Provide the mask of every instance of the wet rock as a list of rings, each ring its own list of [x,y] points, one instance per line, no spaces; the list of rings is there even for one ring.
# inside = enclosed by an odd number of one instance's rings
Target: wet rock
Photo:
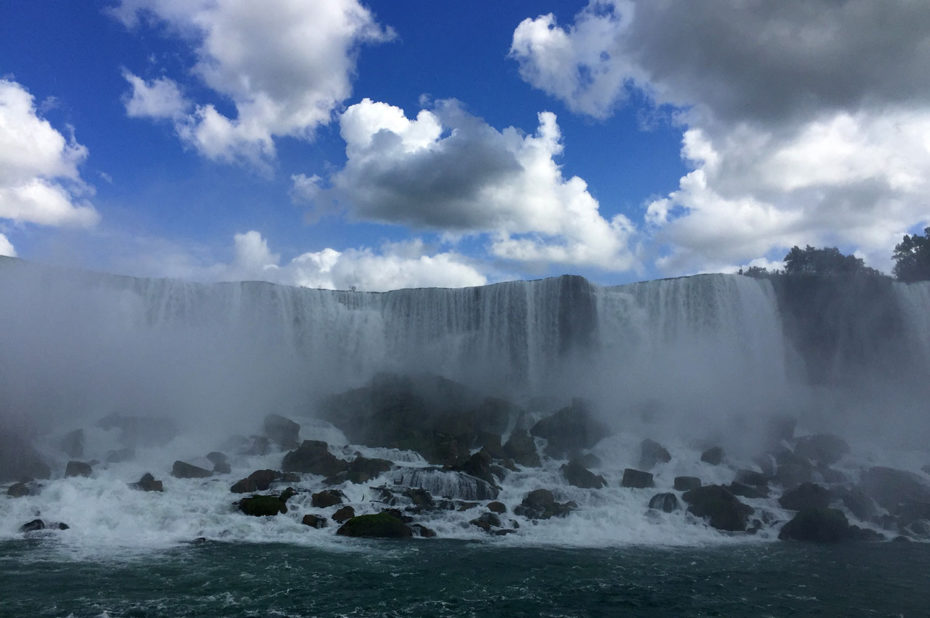
[[[758,487],[734,481],[725,487],[736,496],[752,499],[756,499],[768,497],[769,493],[767,487]]]
[[[348,463],[335,457],[329,450],[326,442],[314,440],[304,440],[298,449],[291,451],[284,456],[282,463],[282,469],[287,472],[311,473],[328,477],[347,471]]]
[[[32,446],[32,432],[8,425],[0,428],[0,482],[20,481],[27,478],[32,479],[48,479],[51,475],[51,469],[43,461],[40,455]]]
[[[403,493],[403,495],[410,499],[413,504],[413,506],[419,509],[433,509],[435,504],[432,495],[424,489],[420,488],[408,488]]]
[[[549,456],[555,458],[564,458],[577,452],[592,447],[609,434],[607,426],[595,417],[587,403],[579,399],[574,399],[571,406],[564,407],[553,414],[537,422],[530,430],[531,435],[548,440],[544,452]]]
[[[18,482],[10,486],[7,490],[6,494],[11,497],[24,497],[30,495],[30,488],[27,484],[22,482]]]
[[[791,510],[820,509],[824,509],[829,506],[831,499],[830,491],[825,488],[813,483],[803,483],[797,487],[785,492],[779,499],[779,504],[784,508]]]
[[[300,425],[292,420],[277,414],[269,414],[264,418],[263,425],[264,432],[272,442],[276,443],[280,447],[285,450],[289,450],[296,449],[299,445],[299,437]]]
[[[311,501],[312,506],[318,508],[325,508],[339,504],[346,498],[342,491],[329,489],[316,493],[312,494]]]
[[[421,524],[416,523],[409,525],[414,535],[424,538],[433,538],[437,536],[435,531]]]
[[[645,470],[649,470],[659,463],[668,463],[671,459],[671,455],[662,445],[650,439],[645,439],[641,442],[640,449],[640,457],[639,466]]]
[[[338,523],[343,523],[351,518],[355,517],[355,512],[353,506],[344,506],[333,513],[331,518]]]
[[[862,491],[857,488],[836,488],[831,491],[852,514],[858,519],[864,521],[870,521],[876,518],[878,514],[878,508],[875,502]]]
[[[490,512],[486,512],[477,518],[470,521],[469,523],[474,526],[480,528],[486,532],[491,532],[492,528],[501,528],[501,521],[497,514]]]
[[[863,542],[882,542],[888,539],[883,534],[868,528],[862,528],[851,524],[849,530],[851,540]]]
[[[388,513],[378,513],[380,514],[363,515],[354,517],[345,522],[337,531],[337,535],[353,537],[380,538],[410,538],[413,534],[412,530],[400,519]]]
[[[863,492],[889,511],[895,510],[899,504],[913,502],[930,502],[930,485],[920,476],[911,472],[884,467],[872,467],[861,475],[859,486]]]
[[[823,482],[832,485],[847,483],[849,479],[847,477],[843,472],[827,467],[821,467],[816,470]]]
[[[82,457],[84,452],[84,433],[83,429],[76,429],[65,435],[58,443],[59,448],[69,457],[73,459]]]
[[[481,450],[468,457],[462,464],[450,467],[451,470],[460,471],[485,481],[492,486],[496,485],[496,479],[493,474],[492,467],[492,458],[489,452],[482,448]]]
[[[622,487],[635,488],[648,488],[654,486],[653,476],[651,473],[630,468],[625,468],[621,484]]]
[[[475,501],[496,500],[500,490],[496,486],[478,478],[460,471],[447,470],[432,468],[401,468],[392,473],[392,480],[396,485],[427,490],[431,495],[445,498]]]
[[[724,456],[724,452],[722,448],[718,446],[705,450],[701,455],[701,461],[713,465],[719,465],[723,462]]]
[[[200,478],[206,478],[212,476],[212,471],[179,460],[174,462],[172,469],[171,475],[177,478],[183,479]]]
[[[507,512],[507,508],[502,502],[496,501],[492,501],[487,504],[488,510],[494,513],[498,514],[502,514]]]
[[[269,438],[265,436],[249,436],[241,446],[239,451],[241,455],[254,456],[260,456],[267,455],[271,450],[271,442]]]
[[[280,513],[287,513],[288,510],[286,504],[289,498],[297,493],[292,488],[288,488],[279,495],[254,495],[250,497],[242,499],[238,504],[240,511],[247,515],[254,516],[274,516]]]
[[[544,489],[538,489],[528,493],[519,506],[514,509],[514,514],[526,517],[530,519],[548,519],[552,517],[564,517],[578,506],[573,502],[559,503],[555,501],[554,495],[550,490]]]
[[[346,475],[346,480],[353,483],[359,484],[364,483],[379,476],[383,473],[389,471],[393,466],[392,462],[384,459],[374,458],[368,458],[359,456],[349,463]]]
[[[560,469],[563,476],[569,484],[580,488],[599,489],[605,487],[607,484],[606,480],[601,476],[593,473],[586,468],[577,459],[573,459],[567,463],[563,465]]]
[[[903,529],[909,527],[916,522],[920,520],[930,523],[930,502],[911,501],[900,504],[894,513],[897,519],[899,528]]]
[[[74,477],[79,476],[84,477],[88,477],[92,475],[92,467],[89,463],[72,460],[67,463],[65,471],[65,477]]]
[[[213,474],[227,474],[231,472],[231,467],[225,454],[218,451],[214,451],[207,454],[206,457],[213,465]]]
[[[746,469],[742,469],[737,471],[735,480],[740,483],[756,487],[767,488],[768,482],[768,478],[763,473]]]
[[[22,533],[27,533],[45,530],[67,530],[70,528],[67,524],[59,522],[47,522],[41,519],[35,519],[22,525],[18,530]]]
[[[853,539],[853,534],[845,515],[840,510],[828,508],[807,508],[798,512],[795,517],[783,526],[779,534],[779,539],[821,543],[836,543]]]
[[[708,519],[711,526],[718,529],[728,531],[745,531],[749,517],[755,510],[743,503],[727,489],[718,485],[708,485],[685,492],[682,498],[689,506],[687,511],[697,516]]]
[[[320,529],[326,527],[328,522],[325,518],[314,514],[306,514],[302,519],[302,524],[315,528]]]
[[[689,490],[701,487],[702,483],[700,478],[691,476],[677,476],[674,480],[674,489],[678,491],[689,491]]]
[[[152,474],[148,473],[145,473],[138,482],[129,484],[134,489],[148,492],[152,491],[161,492],[163,491],[163,482],[154,478]]]
[[[776,447],[793,439],[797,422],[796,418],[786,415],[776,415],[768,421],[766,429],[766,439],[769,446]]]
[[[273,482],[281,478],[281,473],[277,471],[269,469],[256,470],[247,477],[238,481],[232,485],[231,490],[234,493],[248,493],[268,490]]]
[[[678,499],[675,494],[669,492],[657,494],[651,498],[648,504],[649,508],[659,510],[668,513],[678,510],[680,507]]]
[[[837,462],[850,451],[849,445],[841,438],[832,434],[816,434],[799,438],[796,441],[794,450],[795,454],[822,465],[828,466]]]
[[[96,425],[104,429],[117,429],[119,433],[119,440],[122,445],[130,448],[164,446],[178,435],[178,428],[175,422],[168,418],[160,417],[125,416],[115,412],[99,420]]]
[[[539,467],[541,463],[537,450],[534,438],[525,430],[516,430],[511,433],[509,438],[502,448],[505,456],[510,458],[517,464],[527,467]]]

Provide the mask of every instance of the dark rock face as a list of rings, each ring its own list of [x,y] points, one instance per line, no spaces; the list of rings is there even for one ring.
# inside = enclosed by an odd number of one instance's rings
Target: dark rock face
[[[511,434],[509,438],[502,448],[504,455],[512,459],[517,464],[527,467],[539,467],[541,462],[537,451],[535,442],[532,436],[526,430],[515,430]]]
[[[640,467],[646,470],[649,470],[659,463],[668,463],[671,459],[671,455],[662,445],[650,439],[644,439],[641,443],[640,448],[641,454],[639,464]]]
[[[565,503],[557,503],[552,492],[546,489],[537,489],[527,494],[521,504],[514,509],[514,513],[531,519],[548,519],[554,516],[559,517],[565,516],[577,507],[575,503],[570,501]]]
[[[313,507],[324,508],[336,505],[342,503],[345,496],[341,491],[329,489],[331,490],[324,490],[320,492],[312,494],[312,500],[311,502]]]
[[[599,489],[606,486],[607,482],[602,476],[594,474],[586,468],[577,459],[573,459],[561,467],[562,474],[568,483],[576,487],[594,489]]]
[[[803,483],[797,487],[785,492],[779,499],[779,504],[784,508],[792,510],[825,509],[829,506],[831,498],[830,491],[825,488],[813,483]]]
[[[414,507],[420,509],[432,509],[436,505],[431,493],[421,488],[408,488],[403,493],[404,496],[410,499]]]
[[[701,487],[702,483],[700,478],[688,476],[679,476],[674,478],[674,489],[678,491],[687,491]]]
[[[231,472],[231,468],[227,457],[223,452],[214,451],[207,454],[206,458],[214,465],[213,470],[214,474],[227,474]]]
[[[765,474],[751,470],[742,469],[737,471],[735,480],[740,483],[757,487],[767,487],[768,479]]]
[[[312,440],[304,440],[299,448],[286,454],[282,462],[282,469],[286,472],[294,472],[318,474],[327,477],[331,477],[348,470],[348,463],[339,459],[329,452],[327,442]]]
[[[718,529],[728,531],[745,531],[749,516],[755,511],[750,507],[742,503],[727,489],[718,485],[708,485],[685,492],[682,498],[689,506],[687,511],[699,517],[707,518],[711,526]]]
[[[231,488],[232,493],[247,493],[268,490],[272,483],[281,478],[281,473],[270,469],[256,470],[247,477],[236,482]]]
[[[355,512],[353,507],[349,506],[344,506],[333,513],[332,518],[335,521],[340,524],[354,517],[355,517]]]
[[[725,487],[730,491],[730,492],[737,496],[753,499],[768,497],[769,493],[767,488],[754,486],[734,481]]]
[[[555,458],[562,458],[593,446],[602,439],[608,435],[608,429],[603,423],[594,417],[589,407],[583,400],[575,399],[570,406],[561,409],[552,415],[540,420],[531,428],[530,433],[534,436],[540,437],[547,440],[545,451],[548,456]]]
[[[346,478],[350,482],[358,484],[366,482],[379,476],[383,473],[389,471],[393,466],[392,462],[384,459],[372,458],[367,458],[359,456],[349,463]]]
[[[65,477],[77,477],[75,476],[88,477],[92,475],[92,467],[89,463],[72,460],[67,463],[65,473]]]
[[[171,473],[174,477],[183,479],[198,478],[206,478],[212,476],[212,471],[178,460],[174,462]]]
[[[486,449],[482,449],[465,460],[462,464],[450,467],[453,470],[460,471],[485,481],[492,486],[496,485],[496,480],[492,471],[492,458]]]
[[[172,440],[178,433],[177,425],[171,419],[156,417],[148,417],[126,416],[115,413],[98,420],[97,426],[104,429],[118,429],[120,433],[119,440],[125,446],[131,448],[142,447],[163,446]]]
[[[720,465],[724,458],[724,452],[722,448],[718,446],[719,447],[713,447],[704,451],[701,456],[701,461],[713,465]]]
[[[0,482],[20,481],[26,479],[48,479],[51,475],[51,469],[43,461],[40,455],[31,445],[32,436],[30,431],[13,427],[1,427],[0,432]]]
[[[363,515],[354,517],[345,522],[337,531],[337,535],[353,537],[380,538],[410,538],[413,534],[412,530],[400,519],[388,513],[378,513],[380,514]]]
[[[680,507],[677,496],[673,493],[667,492],[669,493],[661,493],[657,494],[650,499],[648,506],[652,509],[656,509],[668,513],[678,510]]]
[[[27,496],[31,493],[29,485],[25,483],[20,482],[12,485],[7,489],[6,495],[12,497],[23,497]]]
[[[824,508],[809,508],[799,511],[781,530],[779,534],[779,540],[792,540],[822,543],[835,543],[853,539],[853,532],[843,512],[836,509]]]
[[[435,531],[421,524],[415,523],[410,526],[411,529],[414,535],[424,538],[433,538],[437,536]]]
[[[69,526],[66,524],[58,522],[47,522],[41,519],[36,519],[31,521],[30,521],[20,527],[19,531],[22,533],[34,532],[44,530],[68,530]]]
[[[145,473],[138,482],[129,484],[134,489],[148,492],[152,491],[163,492],[163,482],[154,478],[152,474],[148,473]]]
[[[312,514],[306,514],[302,519],[302,524],[318,529],[326,527],[328,522],[324,517],[319,516]]]
[[[925,480],[915,473],[884,467],[873,467],[863,473],[860,479],[860,487],[865,494],[873,499],[880,505],[893,512],[901,504],[912,502],[930,502],[930,485]]]
[[[238,504],[239,510],[247,515],[254,516],[272,516],[282,513],[287,513],[288,510],[286,504],[287,500],[297,493],[293,489],[288,488],[278,496],[256,495],[242,499]]]
[[[290,450],[297,448],[299,445],[299,437],[300,425],[297,423],[285,417],[275,414],[269,414],[264,418],[263,425],[263,429],[268,438],[283,449]]]
[[[488,510],[494,513],[498,514],[502,514],[507,512],[507,508],[502,502],[496,501],[492,501],[487,504]]]
[[[490,533],[492,528],[501,528],[501,521],[497,514],[490,512],[486,512],[477,518],[470,521],[470,524]]]
[[[63,437],[58,444],[62,451],[72,459],[82,457],[84,452],[84,433],[83,429],[77,429],[70,432]]]
[[[654,486],[653,476],[651,473],[626,467],[620,486],[632,488],[648,488]]]
[[[862,491],[857,488],[836,488],[831,491],[854,516],[863,521],[870,521],[877,517],[878,513],[878,509],[874,501]]]
[[[835,463],[850,451],[850,447],[843,439],[831,434],[817,434],[796,439],[794,454],[822,465],[827,466]]]

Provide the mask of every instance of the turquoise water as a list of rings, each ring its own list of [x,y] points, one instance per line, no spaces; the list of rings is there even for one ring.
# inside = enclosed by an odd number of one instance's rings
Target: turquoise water
[[[930,616],[930,545],[887,543],[824,547],[781,543],[701,548],[628,547],[602,550],[503,546],[485,543],[434,540],[409,542],[348,541],[345,551],[319,550],[289,545],[203,543],[165,551],[89,559],[72,556],[50,539],[0,542],[0,616],[14,616],[366,616]]]

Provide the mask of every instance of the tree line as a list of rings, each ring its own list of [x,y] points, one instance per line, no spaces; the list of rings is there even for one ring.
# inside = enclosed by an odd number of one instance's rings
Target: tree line
[[[862,259],[851,255],[843,255],[837,247],[817,248],[808,245],[803,249],[793,246],[784,259],[785,266],[783,270],[770,271],[764,267],[752,266],[740,270],[739,274],[755,277],[766,277],[778,275],[858,275],[883,277],[888,276],[875,269],[867,266]],[[894,277],[902,282],[930,281],[930,227],[926,227],[922,236],[917,234],[911,235],[905,234],[901,242],[896,245],[892,256],[895,263],[893,270]]]

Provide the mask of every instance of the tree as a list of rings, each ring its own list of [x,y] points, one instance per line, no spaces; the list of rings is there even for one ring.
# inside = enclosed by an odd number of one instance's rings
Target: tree
[[[895,264],[893,271],[896,278],[902,281],[907,282],[930,280],[930,226],[924,229],[924,236],[916,235],[904,235],[902,242],[895,246],[893,257]]]
[[[865,266],[863,260],[852,255],[844,255],[835,247],[818,249],[809,245],[803,250],[794,245],[784,259],[786,275],[811,274],[826,275],[861,274],[878,275],[878,271]]]

